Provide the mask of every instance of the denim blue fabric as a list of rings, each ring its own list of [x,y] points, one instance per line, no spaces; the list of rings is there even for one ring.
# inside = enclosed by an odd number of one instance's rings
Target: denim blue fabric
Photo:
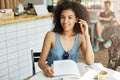
[[[56,60],[63,60],[63,55],[65,51],[63,47],[62,46],[60,39],[60,37],[58,33],[55,33],[56,37],[56,41],[55,45],[50,51],[48,55],[47,61],[48,60],[47,64],[48,64],[50,67],[52,63],[53,65],[53,61]],[[79,36],[80,38],[79,33],[78,35],[77,33],[75,38],[73,47],[68,51],[67,51],[69,55],[68,59],[75,60],[73,61],[78,62],[78,58],[79,48],[78,44],[79,40]]]

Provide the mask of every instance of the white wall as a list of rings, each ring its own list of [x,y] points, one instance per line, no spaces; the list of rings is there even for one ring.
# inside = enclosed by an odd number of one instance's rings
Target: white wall
[[[114,9],[117,20],[120,22],[120,1],[118,0],[116,0],[116,1],[114,5]]]
[[[29,21],[16,23],[11,24],[3,25],[0,26],[0,80],[22,80],[27,77],[31,75],[32,73],[31,56],[31,49],[37,50],[40,51],[41,49],[44,38],[47,31],[51,30],[52,24],[52,19],[50,18],[44,18],[46,19],[41,19]]]

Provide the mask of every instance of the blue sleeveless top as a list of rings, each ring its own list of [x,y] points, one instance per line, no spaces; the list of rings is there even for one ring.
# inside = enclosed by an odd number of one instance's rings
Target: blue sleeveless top
[[[53,61],[56,60],[63,60],[63,55],[65,51],[63,47],[62,46],[61,42],[60,41],[60,37],[58,33],[55,33],[56,38],[56,42],[55,45],[50,51],[48,55],[47,61],[48,59],[47,63],[50,67],[51,65],[52,63],[53,65]],[[79,40],[79,34],[76,34],[76,35],[73,46],[72,47],[68,52],[69,56],[68,59],[75,60],[73,61],[78,62],[78,56],[79,48],[78,44]]]

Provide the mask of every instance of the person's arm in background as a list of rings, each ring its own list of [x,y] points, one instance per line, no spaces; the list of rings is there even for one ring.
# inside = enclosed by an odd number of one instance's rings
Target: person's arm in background
[[[50,51],[53,39],[53,37],[51,37],[55,34],[52,32],[48,32],[45,37],[42,50],[41,53],[38,63],[39,67],[43,70],[45,75],[48,77],[49,77],[53,76],[53,72],[54,73],[52,68],[46,64],[46,60],[48,56],[49,51]]]
[[[115,12],[114,16],[115,26],[116,26],[120,25],[120,23],[119,14],[116,14]]]
[[[78,23],[80,23],[83,34],[81,36],[82,41],[81,42],[81,47],[80,45],[81,50],[86,62],[86,64],[90,65],[94,63],[94,55],[92,47],[90,40],[90,38],[88,30],[88,25],[86,21],[82,20],[80,20],[80,22]]]
[[[100,20],[107,21],[112,21],[115,17],[114,13],[112,12],[110,16],[108,17],[101,17],[102,14],[99,14],[101,15],[97,18]]]
[[[102,17],[99,16],[99,18],[98,16],[99,20],[110,21],[113,19],[113,16],[110,16],[106,18]]]

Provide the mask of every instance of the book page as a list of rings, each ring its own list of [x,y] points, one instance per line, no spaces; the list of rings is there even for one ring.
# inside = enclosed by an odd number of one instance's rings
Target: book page
[[[71,77],[80,78],[81,77],[77,64],[72,60],[57,60],[59,61],[54,61],[53,65],[54,75],[55,76],[62,77],[60,78],[67,77]]]
[[[32,77],[28,80],[52,80],[50,79],[52,78],[48,77],[45,76],[43,71],[40,72],[36,74]]]

